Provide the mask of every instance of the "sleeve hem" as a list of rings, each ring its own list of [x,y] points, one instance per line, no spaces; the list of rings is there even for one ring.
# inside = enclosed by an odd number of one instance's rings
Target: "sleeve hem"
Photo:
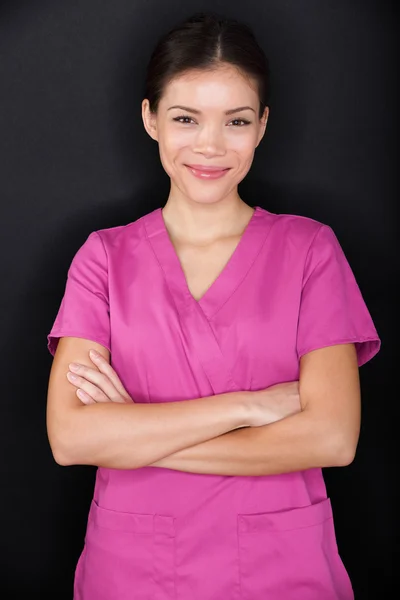
[[[356,346],[358,362],[358,366],[360,367],[371,359],[379,352],[381,345],[381,340],[377,335],[363,338],[362,337],[342,338],[327,342],[323,342],[312,345],[298,352],[298,357],[299,361],[303,355],[315,350],[336,345],[354,343]]]
[[[85,333],[74,331],[55,331],[47,336],[47,347],[50,353],[54,356],[58,344],[59,338],[64,337],[75,337],[89,340],[98,343],[108,349],[111,354],[111,350],[110,343],[99,337],[94,336],[89,333]]]

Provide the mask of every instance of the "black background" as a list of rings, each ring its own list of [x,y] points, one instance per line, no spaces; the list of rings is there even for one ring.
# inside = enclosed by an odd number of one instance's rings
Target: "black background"
[[[1,483],[0,594],[5,600],[17,598],[71,599],[73,571],[82,546],[95,471],[92,467],[59,467],[53,460],[46,434],[45,413],[48,378],[52,359],[46,341],[64,291],[67,270],[75,252],[92,230],[125,224],[166,203],[170,183],[160,163],[157,144],[144,131],[141,115],[145,67],[156,40],[165,30],[194,11],[211,9],[249,22],[271,62],[272,92],[267,132],[256,153],[251,171],[238,188],[243,199],[252,206],[257,204],[272,212],[306,215],[332,226],[350,263],[383,343],[379,354],[360,369],[363,403],[362,432],[355,461],[347,468],[325,469],[325,478],[333,506],[339,550],[353,582],[357,600],[390,598],[394,581],[393,564],[396,529],[394,483],[397,466],[394,457],[397,398],[394,366],[396,217],[397,70],[396,53],[397,15],[394,3],[379,1],[261,0],[207,2],[146,0],[18,1],[0,3],[0,89],[1,356],[2,394],[0,428]]]

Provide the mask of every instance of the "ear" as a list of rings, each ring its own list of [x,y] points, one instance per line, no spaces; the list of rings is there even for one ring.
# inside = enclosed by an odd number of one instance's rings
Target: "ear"
[[[148,99],[144,99],[142,103],[142,117],[145,129],[151,138],[158,141],[157,128],[157,123],[156,114],[151,112]]]
[[[257,142],[256,147],[258,146],[262,139],[265,133],[269,114],[269,108],[270,107],[266,106],[263,114],[260,120],[259,129],[259,133]]]

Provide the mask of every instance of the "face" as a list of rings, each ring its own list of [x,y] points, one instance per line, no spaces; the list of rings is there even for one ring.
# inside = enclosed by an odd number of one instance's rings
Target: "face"
[[[150,113],[147,98],[142,102],[142,115],[145,128],[151,137],[158,142],[161,162],[171,181],[170,196],[179,197],[197,203],[211,203],[238,197],[237,186],[250,169],[255,151],[264,134],[268,116],[268,106],[261,120],[259,118],[259,99],[255,84],[244,77],[234,67],[225,66],[214,71],[188,72],[168,84],[160,101],[157,114]],[[195,169],[193,165],[223,169],[224,171],[205,172]]]

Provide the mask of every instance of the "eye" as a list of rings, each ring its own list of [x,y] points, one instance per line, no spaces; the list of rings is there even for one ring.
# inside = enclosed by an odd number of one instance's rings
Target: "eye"
[[[194,121],[193,120],[190,116],[184,115],[182,115],[174,118],[173,119],[174,121],[179,122],[183,124],[190,124],[186,122],[181,121],[183,120],[181,119],[186,119]]]
[[[187,124],[191,124],[187,121],[193,121],[195,120],[191,117],[187,115],[181,115],[174,118],[173,117],[173,121],[175,121],[186,125]],[[235,124],[235,127],[242,127],[250,124],[250,121],[249,121],[245,119],[240,119],[238,118],[231,121],[231,123],[241,123],[239,124],[241,125]]]
[[[236,122],[240,122],[243,124],[241,125],[237,125],[235,126],[240,127],[251,124],[249,123],[251,122],[245,119],[235,119],[231,121],[232,123]]]

